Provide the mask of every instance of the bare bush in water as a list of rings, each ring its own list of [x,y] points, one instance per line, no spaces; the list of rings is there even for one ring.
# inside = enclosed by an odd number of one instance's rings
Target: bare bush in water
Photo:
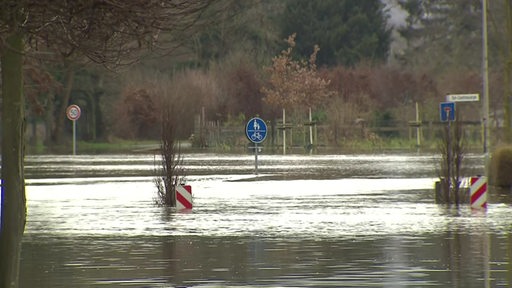
[[[465,198],[461,199],[461,191],[460,187],[462,182],[463,176],[461,173],[464,157],[466,152],[465,145],[465,141],[463,135],[463,124],[458,120],[446,125],[439,147],[441,158],[439,165],[438,173],[440,180],[440,191],[436,191],[436,200],[440,200],[439,202],[446,204],[454,204],[458,205],[465,201]]]
[[[161,162],[160,168],[157,168],[157,175],[154,179],[154,182],[157,188],[157,194],[155,199],[155,203],[160,206],[176,207],[176,187],[185,181],[185,171],[183,165],[183,158],[180,151],[180,146],[176,139],[176,129],[177,121],[171,108],[170,105],[164,105],[161,124],[161,142],[160,146]],[[155,159],[155,165],[157,164]]]

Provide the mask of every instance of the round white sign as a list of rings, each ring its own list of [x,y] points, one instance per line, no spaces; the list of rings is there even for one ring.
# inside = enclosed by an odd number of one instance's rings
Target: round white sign
[[[73,105],[75,104],[68,106],[66,110],[66,114],[69,120],[75,121],[76,120],[80,117],[81,113],[80,107],[77,105]]]

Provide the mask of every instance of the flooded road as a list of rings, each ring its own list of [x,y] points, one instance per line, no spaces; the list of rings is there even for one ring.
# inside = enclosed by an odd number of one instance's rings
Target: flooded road
[[[155,188],[153,181],[155,158],[151,155],[56,156],[27,156],[26,172],[27,178],[28,220],[23,244],[20,287],[509,287],[512,281],[512,268],[509,261],[512,250],[512,239],[509,234],[512,223],[512,208],[507,197],[492,194],[487,213],[472,212],[466,204],[458,209],[434,204],[432,187],[436,179],[434,155],[409,154],[288,156],[262,155],[259,160],[259,175],[254,175],[254,157],[249,155],[185,154],[187,181],[193,189],[194,209],[180,212],[154,205]],[[480,155],[467,155],[472,174],[481,173],[483,160]]]

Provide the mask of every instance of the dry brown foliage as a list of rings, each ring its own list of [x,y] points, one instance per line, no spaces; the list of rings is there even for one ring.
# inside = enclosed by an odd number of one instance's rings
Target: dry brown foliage
[[[225,121],[230,118],[242,114],[247,116],[262,115],[263,113],[262,101],[263,95],[260,89],[262,83],[259,71],[255,64],[248,60],[246,56],[238,53],[221,63],[217,63],[210,69],[209,74],[215,79],[219,86],[219,101],[215,104],[218,108],[216,120],[220,120]]]
[[[214,115],[218,108],[219,99],[222,94],[215,79],[200,70],[186,70],[171,77],[153,72],[144,71],[134,72],[127,79],[121,96],[116,105],[115,129],[118,136],[129,138],[147,138],[154,139],[158,138],[161,122],[162,107],[168,103],[172,108],[173,117],[177,118],[176,136],[180,138],[188,138],[194,129],[194,116],[200,113],[202,107],[207,107],[210,114]]]
[[[348,68],[340,66],[324,72],[327,78],[330,79],[331,86],[344,100],[358,104],[360,106],[368,106],[370,103],[365,103],[358,99],[361,95],[368,95],[369,100],[375,108],[381,109],[385,109],[417,102],[421,102],[426,99],[438,96],[438,91],[435,80],[427,74],[408,71],[401,68],[397,68],[388,66],[369,66],[364,64],[353,68]]]
[[[320,48],[316,45],[308,61],[302,60],[294,60],[292,57],[292,52],[295,45],[295,39],[296,33],[285,39],[289,47],[280,54],[272,59],[272,66],[265,68],[270,75],[269,84],[261,90],[265,96],[263,99],[266,103],[275,108],[304,108],[317,106],[326,103],[329,98],[335,94],[329,87],[329,81],[321,77],[317,70],[316,64],[316,57]]]
[[[332,137],[337,144],[340,139],[366,137],[365,127],[370,125],[377,112],[385,112],[392,113],[394,119],[403,125],[415,117],[414,110],[415,102],[424,103],[435,97],[439,97],[435,80],[427,75],[390,66],[372,66],[364,63],[352,68],[339,66],[328,70],[324,68],[321,72],[323,76],[330,81],[330,87],[335,91],[337,96],[327,105],[328,122],[332,132]]]
[[[125,98],[124,97],[125,116],[128,126],[125,133],[131,137],[140,138],[153,138],[157,136],[160,129],[158,129],[160,111],[160,106],[155,101],[155,96],[152,91],[151,91],[146,88],[141,88],[130,91],[126,91]]]
[[[42,66],[40,62],[35,59],[29,58],[25,59],[24,70],[24,85],[25,91],[24,91],[28,101],[28,106],[31,112],[38,116],[43,115],[45,111],[49,96],[50,92],[61,91],[62,89],[62,84],[55,79],[53,75]]]

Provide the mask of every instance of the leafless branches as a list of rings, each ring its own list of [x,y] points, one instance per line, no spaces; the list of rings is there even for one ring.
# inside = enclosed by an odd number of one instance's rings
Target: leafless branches
[[[71,1],[31,0],[6,0],[0,2],[0,37],[4,37],[10,31],[17,28],[23,32],[30,47],[36,50],[51,51],[63,57],[77,56],[86,58],[94,62],[109,66],[128,64],[136,60],[139,52],[145,49],[154,49],[167,52],[178,47],[202,26],[206,26],[209,22],[213,21],[218,9],[222,10],[224,1],[206,0],[93,0]]]
[[[447,125],[445,131],[442,135],[442,139],[439,146],[439,151],[441,155],[441,160],[438,173],[440,179],[445,179],[443,190],[446,195],[444,197],[448,204],[452,203],[458,205],[462,203],[460,188],[463,176],[462,173],[463,160],[466,153],[465,141],[463,133],[463,126],[461,121],[456,121],[451,125]]]
[[[173,110],[168,101],[164,101],[166,104],[163,109],[162,118],[161,147],[160,151],[162,159],[161,160],[161,176],[157,176],[154,181],[157,187],[157,196],[155,201],[158,205],[172,207],[176,207],[176,187],[184,181],[184,177],[183,158],[181,154],[179,145],[176,140],[177,117],[174,116]]]

